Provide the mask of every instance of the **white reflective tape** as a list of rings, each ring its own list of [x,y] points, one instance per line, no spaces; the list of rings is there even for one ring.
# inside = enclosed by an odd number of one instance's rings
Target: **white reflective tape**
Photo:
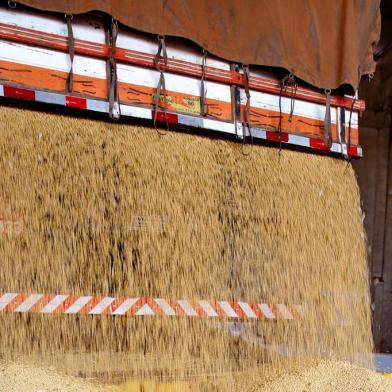
[[[276,318],[274,314],[270,308],[268,304],[258,304],[258,306],[260,309],[264,314],[266,318],[270,319],[274,319]]]
[[[290,143],[296,145],[307,147],[310,147],[310,141],[308,137],[305,137],[292,134],[289,134],[288,137],[288,143]]]
[[[189,126],[194,127],[203,128],[204,124],[203,123],[203,118],[186,115],[179,114],[178,117],[178,123],[180,124]]]
[[[206,119],[203,119],[203,124],[204,128],[218,131],[231,134],[236,134],[236,130],[235,125],[236,124],[227,122],[219,121],[208,119],[204,118]]]
[[[131,298],[127,299],[113,312],[111,313],[114,315],[123,315],[140,299],[138,298]]]
[[[91,110],[93,111],[107,113],[109,112],[109,103],[106,101],[97,100],[93,99],[87,99],[87,110]]]
[[[3,85],[0,85],[0,96],[4,96],[4,90]]]
[[[176,301],[184,311],[187,316],[195,316],[199,315],[197,313],[189,303],[188,301],[184,300],[178,300]]]
[[[253,137],[261,139],[266,140],[267,136],[266,135],[266,130],[262,128],[255,127],[255,128],[252,127],[251,129]]]
[[[332,143],[332,145],[330,151],[337,153],[342,153],[342,148],[340,144],[336,143]]]
[[[201,301],[197,301],[197,302],[209,317],[218,317],[218,315],[209,302],[204,300],[199,300]]]
[[[288,309],[285,304],[276,304],[276,306],[279,311],[283,317],[283,318],[288,319],[294,319],[293,315],[292,315]]]
[[[57,295],[39,312],[44,313],[51,313],[55,311],[57,307],[58,307],[70,296],[66,295]]]
[[[26,312],[42,298],[44,296],[41,294],[32,294],[24,301],[13,311],[18,312]]]
[[[253,310],[248,303],[242,302],[238,302],[238,304],[241,308],[248,318],[258,318],[254,311]]]
[[[65,106],[65,101],[66,103],[65,97],[63,94],[59,94],[48,92],[37,90],[35,91],[36,101],[44,103],[56,104],[60,105]]]
[[[11,302],[18,296],[18,293],[6,293],[1,297],[0,298],[0,310],[2,310]]]
[[[153,119],[152,113],[151,109],[136,107],[121,104],[120,106],[121,114],[125,116],[148,119],[150,120]]]
[[[82,296],[77,299],[64,313],[69,314],[74,314],[79,312],[93,297],[91,296]]]
[[[147,315],[155,315],[155,313],[147,303],[146,303],[139,309],[138,310],[135,314],[136,316]]]
[[[229,303],[230,302],[224,301],[218,301],[219,304],[224,311],[228,317],[237,318],[240,316],[237,314]]]
[[[93,308],[89,311],[89,314],[101,314],[115,299],[116,298],[110,297],[105,297]]]
[[[164,313],[166,315],[171,316],[175,316],[176,314],[174,310],[169,304],[166,300],[159,298],[154,298],[155,301],[160,307]]]

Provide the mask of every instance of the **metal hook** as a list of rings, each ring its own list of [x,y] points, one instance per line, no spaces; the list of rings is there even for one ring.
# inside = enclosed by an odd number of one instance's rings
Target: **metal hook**
[[[164,71],[167,66],[168,60],[167,54],[165,40],[165,36],[163,35],[159,35],[158,33],[157,37],[158,43],[158,47],[157,52],[154,59],[154,63],[157,70],[161,72]],[[163,58],[164,66],[162,67],[161,68],[159,63],[161,58]]]

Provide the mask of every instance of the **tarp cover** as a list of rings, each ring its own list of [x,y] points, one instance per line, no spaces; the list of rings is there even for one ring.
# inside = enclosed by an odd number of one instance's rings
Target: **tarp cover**
[[[349,84],[355,89],[358,85],[360,76],[374,71],[373,48],[378,40],[380,29],[380,0],[181,0],[23,0],[19,2],[36,8],[67,13],[81,13],[92,10],[102,10],[126,25],[146,32],[188,38],[219,57],[239,63],[283,67],[298,77],[320,88],[336,88],[343,84]]]

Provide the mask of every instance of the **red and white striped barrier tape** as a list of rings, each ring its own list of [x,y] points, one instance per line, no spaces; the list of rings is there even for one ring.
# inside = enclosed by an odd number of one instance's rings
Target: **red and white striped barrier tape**
[[[282,320],[300,320],[303,316],[303,307],[299,305],[252,303],[228,301],[186,300],[175,300],[147,297],[123,298],[92,296],[86,296],[43,294],[29,294],[5,292],[0,294],[0,312],[55,314],[78,314],[124,316],[152,316],[203,317],[241,319]]]
[[[4,84],[0,84],[0,96],[10,98],[51,104],[103,113],[109,113],[109,103],[106,101],[44,91],[25,88]],[[353,145],[349,146],[348,151],[346,144],[333,143],[329,150],[322,139],[308,137],[296,134],[292,134],[271,131],[261,128],[252,128],[252,135],[254,139],[265,140],[272,142],[326,152],[339,155],[346,154],[353,157],[362,157],[362,147]],[[201,128],[228,134],[242,136],[244,133],[242,124],[238,123],[231,123],[187,115],[168,112],[157,112],[157,122],[166,122],[176,125],[182,125],[195,128]],[[121,104],[121,116],[153,120],[154,118],[154,110],[135,106]]]

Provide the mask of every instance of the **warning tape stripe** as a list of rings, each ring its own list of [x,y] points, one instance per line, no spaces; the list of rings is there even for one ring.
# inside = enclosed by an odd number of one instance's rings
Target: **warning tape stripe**
[[[193,301],[146,297],[123,298],[87,296],[11,293],[0,293],[0,311],[5,312],[23,313],[66,314],[110,315],[115,316],[138,316],[201,317],[273,320],[279,319],[286,320],[300,320],[304,315],[292,309],[300,308],[300,305],[253,303],[230,301],[217,301],[199,300]]]
[[[52,313],[57,307],[61,305],[67,297],[66,295],[57,295],[52,298],[51,297],[49,301],[41,310],[37,309],[37,312],[46,313]],[[1,303],[1,298],[0,301]]]
[[[137,300],[136,298],[131,298],[133,299],[127,299],[123,302],[118,303],[114,309],[110,309],[107,314],[118,315],[125,315],[128,310]]]
[[[14,311],[17,312],[27,312],[42,298],[42,294],[32,294],[21,303]]]
[[[231,307],[229,302],[225,301],[219,301],[219,304],[223,311],[225,313],[230,317],[236,317],[237,314],[232,307]]]
[[[269,319],[274,319],[276,318],[275,315],[272,310],[268,305],[264,304],[258,304],[258,308],[259,307],[261,312]]]
[[[5,293],[0,299],[0,311],[4,310],[9,303],[10,302],[19,294],[13,293]]]
[[[106,308],[110,307],[110,306],[113,302],[116,299],[112,297],[104,297],[106,298],[102,298],[91,310],[90,308],[89,314],[100,314],[104,312]]]
[[[189,302],[185,300],[178,300],[177,302],[180,308],[183,310],[184,314],[184,315],[192,317],[197,316],[199,316],[198,315],[197,311],[193,308]]]
[[[4,309],[7,312],[15,312],[18,307],[26,300],[27,296],[26,294],[19,294],[10,301],[9,302]]]
[[[257,318],[257,317],[256,313],[255,313],[250,305],[246,303],[242,302],[238,302],[238,304],[241,308],[244,313],[245,313],[246,317],[251,318]]]
[[[4,84],[0,84],[0,96],[11,98],[59,105],[74,108],[99,112],[109,112],[109,103],[101,100],[83,98],[59,93],[55,93],[12,86]],[[350,146],[347,152],[347,146],[334,142],[329,150],[323,140],[299,135],[276,132],[260,128],[252,127],[252,135],[254,139],[266,140],[272,142],[307,148],[340,155],[346,152],[353,157],[362,157],[362,148],[359,146]],[[242,124],[238,123],[237,124],[220,121],[187,115],[167,112],[157,112],[157,121],[165,122],[166,118],[168,123],[206,129],[234,135],[240,135],[244,133]],[[154,120],[154,111],[150,109],[120,104],[122,116],[140,118]],[[249,131],[245,131],[245,135],[250,136]]]

